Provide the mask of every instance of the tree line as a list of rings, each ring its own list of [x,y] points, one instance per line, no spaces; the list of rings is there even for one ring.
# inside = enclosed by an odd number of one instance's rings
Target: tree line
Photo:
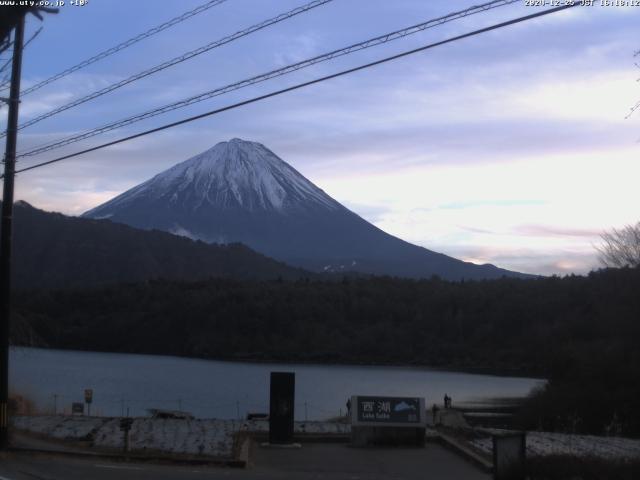
[[[519,417],[524,426],[601,433],[616,429],[627,435],[640,435],[640,417],[636,408],[640,401],[640,295],[640,269],[634,268],[604,270],[583,276],[453,282],[438,279],[410,280],[385,277],[347,278],[337,281],[302,279],[295,280],[245,281],[219,278],[195,282],[159,280],[87,290],[21,292],[15,298],[13,343],[71,349],[175,355],[238,360],[424,365],[542,376],[550,380],[546,388],[534,394]]]

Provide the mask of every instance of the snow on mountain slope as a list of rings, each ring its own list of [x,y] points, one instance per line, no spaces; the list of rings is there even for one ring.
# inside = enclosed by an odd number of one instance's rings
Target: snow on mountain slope
[[[90,218],[104,218],[144,229],[157,229],[211,243],[241,242],[263,254],[291,264],[316,271],[354,271],[420,278],[435,275],[450,279],[469,278],[494,278],[504,275],[520,275],[489,265],[474,265],[408,243],[384,232],[340,204],[261,144],[237,139],[216,144],[213,148],[172,167],[109,201],[85,213]]]
[[[89,211],[85,215],[95,218],[109,214],[104,212],[113,208],[120,208],[138,199],[157,200],[165,198],[170,191],[169,202],[183,205],[192,210],[196,210],[206,205],[224,208],[237,207],[250,211],[265,210],[285,210],[307,202],[330,210],[340,208],[340,204],[327,195],[293,168],[260,143],[248,142],[236,138],[226,142],[222,142],[202,153],[174,166],[101,206]]]

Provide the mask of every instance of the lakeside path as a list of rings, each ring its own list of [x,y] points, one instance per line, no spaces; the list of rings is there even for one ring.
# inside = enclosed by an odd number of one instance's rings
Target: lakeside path
[[[491,476],[481,471],[455,454],[436,444],[428,444],[424,448],[358,449],[351,448],[344,444],[303,444],[302,448],[293,450],[264,449],[254,442],[249,467],[245,469],[221,467],[165,465],[79,458],[41,454],[13,453],[5,455],[0,463],[0,477],[4,480],[31,480],[35,479],[58,480],[106,480],[110,479],[127,480],[197,480],[201,478],[220,479],[256,479],[260,480],[293,479],[305,480],[310,479],[336,480],[340,479],[401,480],[415,480],[427,478],[431,480],[489,480]]]

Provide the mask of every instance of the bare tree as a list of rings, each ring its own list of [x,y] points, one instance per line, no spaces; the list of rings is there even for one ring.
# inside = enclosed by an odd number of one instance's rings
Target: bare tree
[[[614,229],[601,235],[602,242],[600,246],[596,247],[600,255],[600,262],[607,267],[614,267],[618,268],[627,267],[636,267],[640,266],[640,222],[634,225],[628,225],[620,229]]]

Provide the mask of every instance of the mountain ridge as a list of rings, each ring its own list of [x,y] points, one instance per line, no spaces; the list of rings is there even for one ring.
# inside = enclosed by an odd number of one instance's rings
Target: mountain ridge
[[[437,275],[449,280],[498,278],[502,276],[530,277],[523,274],[502,269],[490,264],[478,265],[456,259],[409,243],[379,229],[332,198],[262,144],[233,138],[179,163],[135,187],[86,212],[83,216],[91,218],[106,218],[142,229],[158,229],[211,243],[240,242],[265,255],[295,266],[318,272],[354,270],[361,273],[416,278],[423,278]]]
[[[184,280],[192,281],[223,277],[239,280],[295,279],[313,277],[310,272],[294,268],[266,257],[240,244],[214,245],[181,237],[162,231],[146,231],[106,220],[98,220],[67,216],[59,213],[40,210],[23,201],[17,201],[14,210],[13,284],[19,289],[56,288],[80,288],[163,279]]]

